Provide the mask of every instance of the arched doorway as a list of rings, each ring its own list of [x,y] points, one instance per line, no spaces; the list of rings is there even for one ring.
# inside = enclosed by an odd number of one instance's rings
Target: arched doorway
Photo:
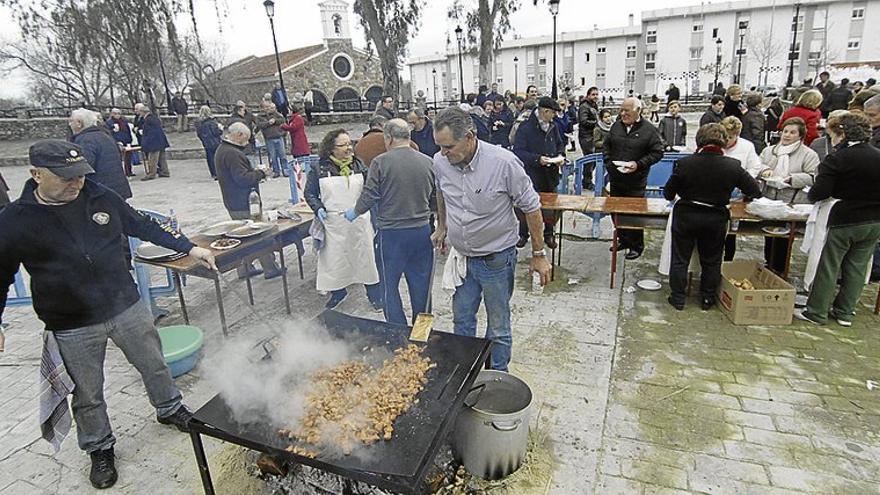
[[[333,98],[333,111],[357,111],[362,107],[358,93],[353,89],[349,87],[343,87],[336,91]]]
[[[384,92],[382,86],[371,86],[364,95],[364,98],[370,102],[373,108],[381,100]]]
[[[313,89],[313,112],[329,112],[330,108],[328,100],[325,94],[317,89]]]

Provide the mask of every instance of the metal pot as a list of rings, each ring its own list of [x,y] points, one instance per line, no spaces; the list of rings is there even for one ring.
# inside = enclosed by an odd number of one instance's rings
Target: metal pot
[[[488,480],[501,479],[516,471],[522,464],[527,452],[532,396],[529,386],[523,381],[508,373],[491,370],[485,370],[480,372],[464,402],[464,408],[457,417],[453,435],[453,450],[456,458],[472,474]]]

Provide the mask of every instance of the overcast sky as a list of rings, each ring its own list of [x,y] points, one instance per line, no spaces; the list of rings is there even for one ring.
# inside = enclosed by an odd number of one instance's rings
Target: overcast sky
[[[196,15],[202,37],[206,42],[223,43],[227,49],[227,63],[249,55],[263,55],[272,53],[271,35],[261,0],[196,0]],[[630,12],[635,14],[637,24],[642,10],[699,4],[699,0],[628,0],[621,9],[595,8],[599,1],[577,0],[561,0],[558,21],[558,31],[590,30],[595,23],[601,28],[625,26]],[[276,30],[280,51],[322,42],[322,33],[318,3],[322,0],[276,0]],[[426,0],[420,31],[410,44],[409,51],[411,56],[420,56],[444,51],[447,37],[456,26],[452,21],[447,20],[446,9],[452,0]],[[545,4],[534,7],[531,0],[522,0],[523,6],[512,18],[513,33],[508,34],[509,39],[514,33],[525,37],[552,33],[552,19]],[[25,80],[20,73],[0,83],[0,97],[21,96],[25,90]],[[7,8],[0,7],[0,36],[5,40],[15,39],[17,29]],[[356,17],[352,11],[350,21],[355,46],[365,46],[364,34]],[[187,16],[180,19],[181,27],[189,24]],[[220,21],[214,5],[221,5]],[[404,77],[408,77],[408,72],[404,70]]]

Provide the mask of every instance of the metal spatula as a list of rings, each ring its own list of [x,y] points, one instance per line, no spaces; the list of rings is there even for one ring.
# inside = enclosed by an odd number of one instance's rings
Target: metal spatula
[[[436,248],[432,252],[432,261],[430,277],[429,279],[426,310],[427,312],[418,314],[413,325],[409,338],[412,341],[423,342],[427,342],[429,336],[433,326],[434,316],[432,313],[432,291],[435,272]]]

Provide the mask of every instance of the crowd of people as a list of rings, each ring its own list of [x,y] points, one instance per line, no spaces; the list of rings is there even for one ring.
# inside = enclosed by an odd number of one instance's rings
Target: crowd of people
[[[832,84],[824,72],[818,85],[798,89],[792,108],[734,84],[713,95],[696,131],[689,133],[677,87],[671,84],[665,100],[627,96],[612,110],[595,86],[577,100],[570,95],[552,99],[530,85],[524,95],[499,94],[497,84],[482,87],[460,104],[438,111],[424,102],[401,115],[390,95],[381,99],[365,133],[355,138],[341,128],[324,134],[314,167],[300,159],[312,153],[304,130],[311,116],[301,97],[291,104],[277,91],[267,94],[256,113],[240,100],[222,125],[207,106],[200,107],[194,129],[205,149],[208,172],[217,181],[225,209],[232,220],[249,217],[249,195],[267,178],[303,174],[303,199],[316,215],[310,231],[317,250],[316,290],[328,293],[327,309],[340,305],[353,285],[364,285],[370,303],[389,323],[406,325],[429,308],[436,252],[447,256],[441,284],[451,290],[454,332],[474,336],[480,304],[485,303],[492,369],[507,370],[513,346],[510,305],[518,250],[530,246],[529,268],[546,285],[551,271],[545,248],[555,249],[557,215],[542,211],[539,193],[556,191],[568,153],[601,154],[606,166],[610,196],[645,197],[650,168],[668,152],[690,150],[688,135],[695,135],[695,153],[679,159],[663,190],[667,199],[675,202],[668,220],[670,303],[677,311],[685,308],[687,271],[694,248],[701,262],[700,298],[703,310],[714,306],[722,261],[733,259],[737,244],[729,228],[731,196],[768,197],[790,203],[818,203],[828,228],[818,237],[821,253],[812,275],[808,301],[799,318],[821,324],[831,320],[850,326],[865,279],[868,261],[880,238],[880,149],[880,88],[872,84]],[[80,447],[92,456],[91,484],[101,489],[115,484],[114,443],[102,391],[102,366],[107,339],[113,339],[141,374],[159,421],[185,430],[190,415],[170,377],[148,309],[140,302],[123,248],[125,236],[135,236],[190,255],[208,268],[217,269],[210,251],[193,245],[181,233],[160,225],[128,206],[135,143],[145,156],[145,181],[171,176],[165,153],[170,145],[157,115],[146,105],[138,103],[131,123],[115,108],[106,119],[86,108],[69,115],[70,140],[41,140],[30,147],[31,176],[18,199],[10,204],[0,176],[0,288],[8,288],[21,264],[30,272],[35,312],[46,325],[46,362],[64,363],[75,385],[73,405]],[[273,254],[243,264],[237,276],[273,278],[284,275]],[[765,238],[766,265],[781,273],[789,248],[786,238]],[[645,242],[642,230],[623,230],[617,247],[631,260],[641,257]],[[172,104],[179,116],[177,130],[186,129],[188,103],[178,94]],[[53,413],[43,433],[55,440],[64,418]],[[269,157],[268,165],[255,165],[256,137],[260,135]],[[406,279],[412,313],[405,314],[399,288],[400,278]],[[592,190],[595,171],[586,169],[583,185]],[[0,312],[5,307],[6,291],[0,289]]]

